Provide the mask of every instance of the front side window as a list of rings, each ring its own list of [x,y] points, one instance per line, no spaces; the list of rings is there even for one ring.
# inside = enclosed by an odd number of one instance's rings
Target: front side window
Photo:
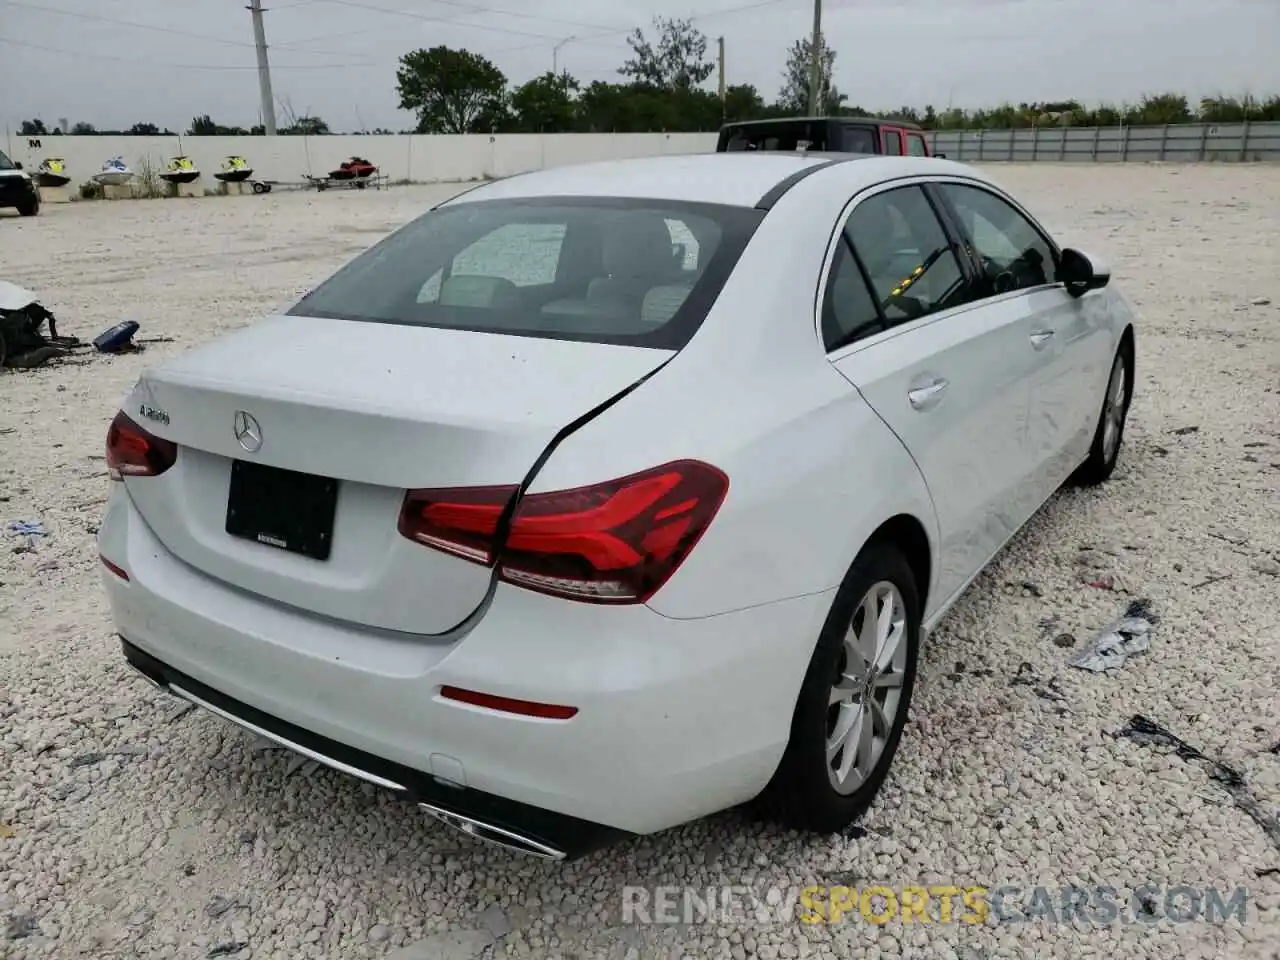
[[[749,209],[708,204],[605,198],[539,198],[465,202],[431,211],[356,258],[289,310],[290,315],[389,323],[678,349],[694,332],[719,293],[763,213]]]
[[[927,196],[919,185],[885,190],[862,201],[854,208],[845,229],[868,274],[873,290],[887,321],[894,325],[963,303],[967,297],[966,279],[954,250]]]
[[[901,138],[899,132],[895,129],[885,129],[883,132],[883,140],[886,154],[891,155],[902,155]]]
[[[920,134],[907,134],[908,155],[913,156],[927,156],[928,154],[924,139]]]
[[[1052,283],[1056,272],[1056,255],[1050,243],[1028,219],[1004,199],[982,188],[945,182],[938,186],[957,213],[961,227],[982,267],[978,295],[985,297]]]

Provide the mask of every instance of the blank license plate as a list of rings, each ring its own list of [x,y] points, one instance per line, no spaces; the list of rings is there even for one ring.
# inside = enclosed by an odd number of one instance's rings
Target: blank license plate
[[[241,461],[233,461],[225,527],[228,534],[322,561],[330,557],[338,489],[338,480]]]

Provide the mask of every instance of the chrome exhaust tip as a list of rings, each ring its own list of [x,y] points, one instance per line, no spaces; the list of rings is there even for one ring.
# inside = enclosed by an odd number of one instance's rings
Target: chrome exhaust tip
[[[491,824],[487,824],[473,818],[439,808],[427,803],[419,802],[418,807],[442,823],[473,838],[498,847],[547,860],[560,861],[566,858],[565,852],[534,839]]]

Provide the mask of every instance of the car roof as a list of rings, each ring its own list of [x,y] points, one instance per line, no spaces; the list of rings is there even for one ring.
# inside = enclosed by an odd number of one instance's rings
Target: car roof
[[[922,130],[919,124],[911,121],[888,118],[877,118],[858,116],[804,116],[802,117],[783,117],[731,122],[723,125],[720,130],[728,130],[752,127],[767,127],[776,125],[803,124],[822,122],[849,125],[876,126],[885,125],[916,130]]]
[[[794,183],[828,168],[841,167],[845,184],[856,190],[898,177],[942,174],[987,180],[981,173],[965,165],[938,158],[826,152],[747,151],[674,155],[606,161],[542,169],[487,183],[463,192],[442,205],[505,199],[529,199],[543,197],[618,197],[768,208]]]

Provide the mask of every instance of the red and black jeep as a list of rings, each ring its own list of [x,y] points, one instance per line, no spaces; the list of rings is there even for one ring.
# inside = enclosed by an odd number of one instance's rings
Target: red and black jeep
[[[786,118],[730,123],[720,128],[717,152],[764,150],[777,151],[812,151],[894,155],[932,156],[923,128],[912,122],[858,117],[823,117],[819,118]]]

